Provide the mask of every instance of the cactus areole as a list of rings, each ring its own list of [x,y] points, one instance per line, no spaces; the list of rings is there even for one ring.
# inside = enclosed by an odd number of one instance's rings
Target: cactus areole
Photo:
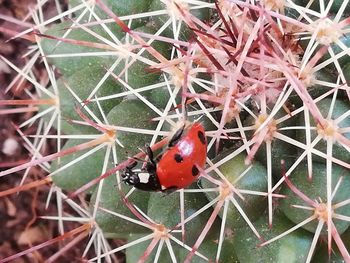
[[[200,123],[190,123],[177,130],[169,141],[168,145],[165,151],[154,158],[153,153],[150,147],[147,147],[147,154],[149,159],[141,169],[134,169],[138,163],[138,159],[134,162],[123,171],[122,176],[124,182],[137,188],[146,191],[153,191],[172,192],[178,189],[185,188],[195,181],[200,174],[200,170],[203,169],[206,161],[206,153],[207,145],[204,128]]]

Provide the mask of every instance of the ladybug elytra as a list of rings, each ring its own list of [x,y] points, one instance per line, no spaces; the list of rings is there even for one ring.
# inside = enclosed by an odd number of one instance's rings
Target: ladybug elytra
[[[150,147],[147,147],[147,154],[149,158],[144,167],[140,169],[134,169],[137,164],[137,160],[127,167],[126,167],[122,174],[123,181],[127,184],[139,189],[146,191],[155,191],[170,192],[187,187],[197,179],[200,173],[200,169],[204,168],[206,161],[206,155],[207,145],[204,128],[200,123],[194,122],[196,123],[190,123],[177,130],[170,140],[165,151],[159,155],[154,159],[153,153]]]

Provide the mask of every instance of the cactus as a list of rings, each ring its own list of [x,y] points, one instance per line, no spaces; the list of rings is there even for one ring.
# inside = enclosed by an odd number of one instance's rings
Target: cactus
[[[16,127],[31,150],[31,161],[0,172],[1,177],[24,171],[23,183],[31,167],[39,166],[47,171],[46,178],[1,192],[0,197],[49,183],[59,203],[69,205],[77,214],[66,214],[62,209],[57,217],[45,217],[58,221],[60,235],[44,245],[71,237],[76,241],[87,239],[86,248],[81,257],[92,261],[116,262],[116,253],[125,252],[127,262],[288,262],[319,262],[320,258],[350,262],[348,239],[350,215],[349,169],[350,165],[350,40],[349,1],[300,0],[266,1],[219,0],[215,1],[163,0],[96,1],[70,0],[68,10],[44,22],[34,11],[33,20],[37,25],[22,32],[19,36],[32,36],[37,49],[30,56],[28,66],[43,62],[48,76],[46,83],[36,80],[30,70],[21,70],[5,58],[0,58],[34,87],[27,92],[33,97],[29,101],[3,100],[0,105],[25,105],[36,113]],[[142,192],[123,183],[120,174],[134,159],[145,158],[144,146],[149,144],[156,153],[164,151],[169,137],[185,118],[189,121],[201,121],[205,127],[208,145],[207,162],[199,180],[189,187],[170,194]],[[40,153],[47,138],[56,138],[58,151],[44,157]],[[64,229],[64,220],[80,222],[82,226],[68,232]],[[23,131],[35,121],[39,128],[34,138]],[[43,247],[39,245],[0,261],[6,262]],[[58,258],[74,244],[67,242],[65,247],[51,256],[50,260]],[[110,242],[112,238],[120,241],[116,247]],[[88,251],[95,253],[92,258],[87,256]]]

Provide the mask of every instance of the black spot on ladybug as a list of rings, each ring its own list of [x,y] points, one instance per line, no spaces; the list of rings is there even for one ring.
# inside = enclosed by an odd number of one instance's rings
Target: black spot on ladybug
[[[179,154],[176,154],[175,153],[174,158],[177,163],[181,163],[183,161],[183,157]]]
[[[206,139],[204,133],[202,131],[198,131],[198,137],[200,140],[202,144],[206,144]]]
[[[192,174],[193,176],[197,176],[199,173],[199,171],[196,165],[193,165],[192,170]]]

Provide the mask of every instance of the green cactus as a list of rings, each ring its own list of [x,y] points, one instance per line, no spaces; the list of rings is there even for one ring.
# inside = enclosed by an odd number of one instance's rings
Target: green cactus
[[[49,26],[36,35],[38,49],[49,71],[51,82],[42,88],[27,73],[27,78],[36,88],[39,99],[38,118],[46,123],[45,137],[50,129],[57,133],[58,153],[47,157],[35,156],[38,161],[0,172],[1,177],[37,165],[52,162],[45,168],[57,194],[69,193],[84,196],[86,203],[79,208],[67,201],[90,226],[91,241],[87,247],[94,245],[95,257],[88,260],[113,262],[115,253],[124,251],[128,262],[277,262],[318,262],[336,246],[334,258],[350,262],[348,247],[349,218],[350,118],[349,1],[341,1],[241,1],[237,0],[203,1],[171,0],[91,1],[75,0],[69,2],[73,18]],[[147,144],[153,147],[156,157],[168,150],[167,142],[178,128],[182,127],[184,118],[189,122],[198,121],[206,128],[207,148],[207,165],[200,170],[201,178],[185,189],[177,189],[175,193],[145,192],[125,185],[121,175],[126,167],[137,160],[142,167]],[[111,247],[110,239],[119,239],[119,247]],[[173,164],[174,175],[182,167]],[[36,143],[38,153],[43,143]]]

